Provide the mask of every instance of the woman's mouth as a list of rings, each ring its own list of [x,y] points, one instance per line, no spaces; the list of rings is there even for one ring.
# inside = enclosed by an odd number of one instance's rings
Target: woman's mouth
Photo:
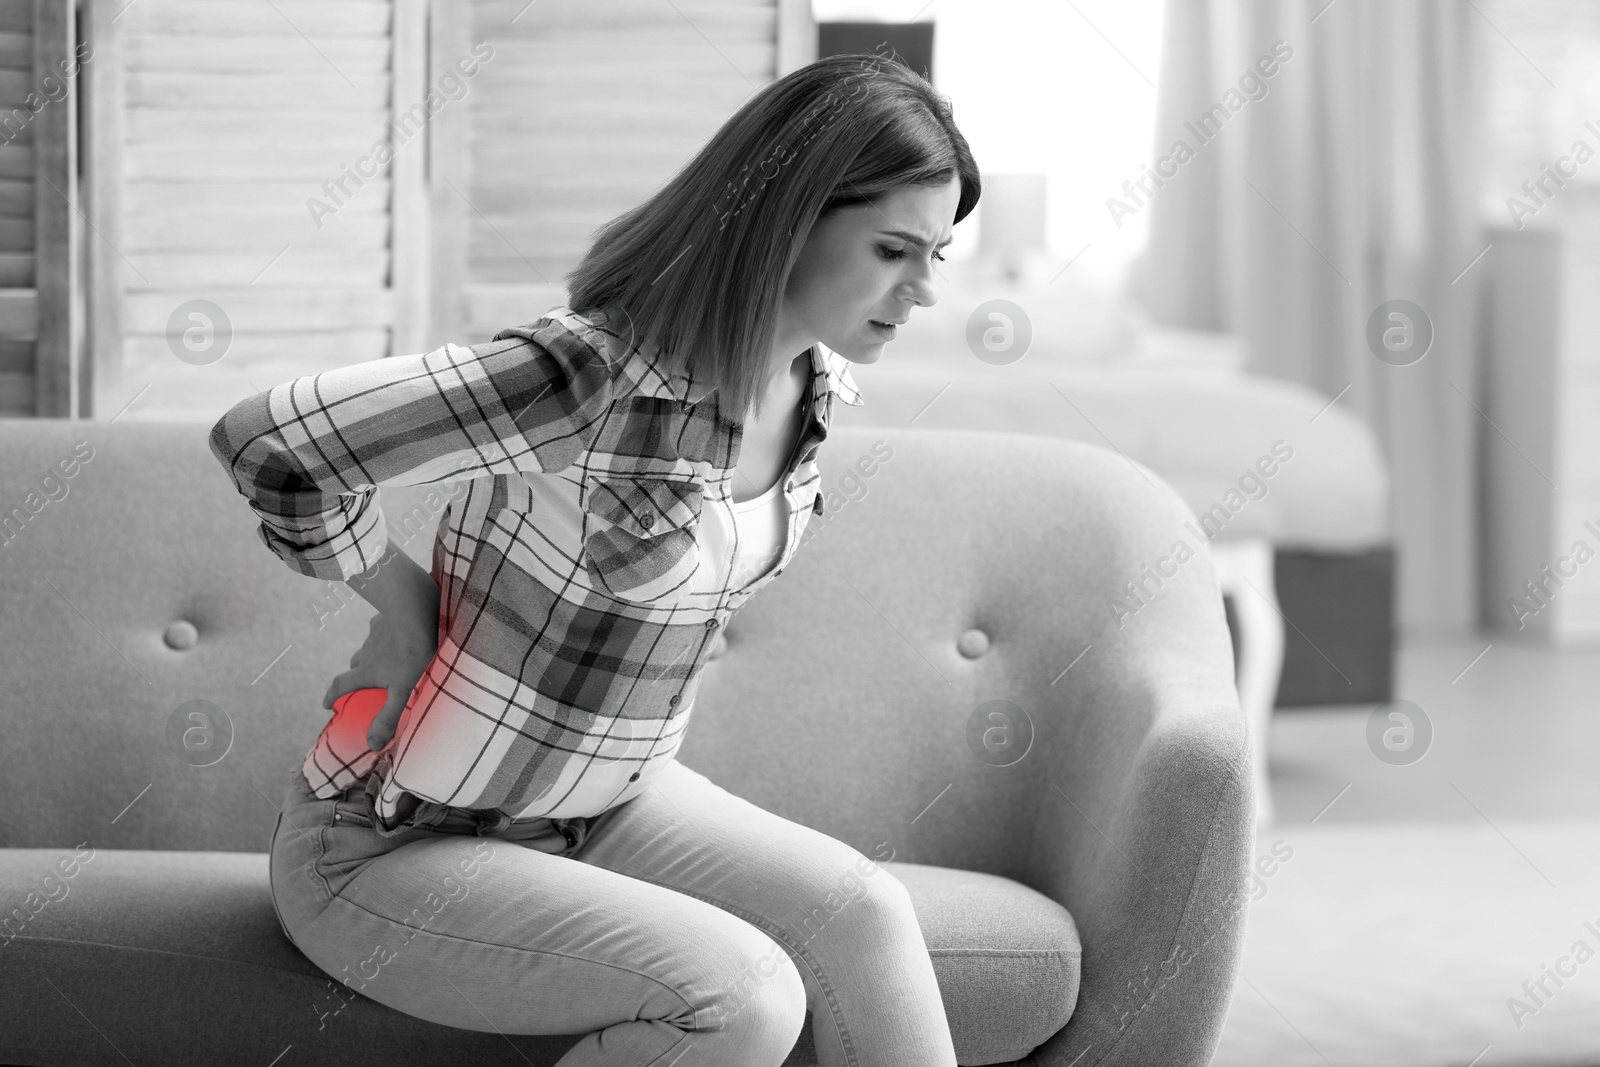
[[[884,322],[879,320],[868,320],[874,329],[891,339],[895,336],[897,331],[896,324]]]

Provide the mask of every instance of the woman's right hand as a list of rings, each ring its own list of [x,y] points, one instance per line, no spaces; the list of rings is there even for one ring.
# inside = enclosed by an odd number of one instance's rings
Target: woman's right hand
[[[350,669],[337,675],[330,684],[323,699],[323,706],[331,711],[335,700],[347,693],[366,688],[387,689],[387,699],[368,727],[367,743],[370,750],[380,750],[392,737],[411,694],[437,651],[437,624],[433,617],[421,626],[414,622],[398,625],[387,612],[372,616],[366,641],[351,658]]]

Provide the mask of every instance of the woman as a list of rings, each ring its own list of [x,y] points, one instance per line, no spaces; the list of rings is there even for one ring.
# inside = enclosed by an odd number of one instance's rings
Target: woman
[[[977,168],[944,100],[900,62],[842,55],[800,69],[757,93],[657,195],[604,227],[569,281],[569,303],[486,344],[363,363],[288,382],[237,404],[211,429],[211,447],[260,518],[260,539],[299,573],[348,582],[377,610],[367,640],[323,698],[335,714],[291,779],[271,847],[272,897],[285,933],[321,969],[365,995],[401,1011],[463,1029],[524,1034],[586,1034],[558,1065],[780,1065],[810,1009],[822,1067],[950,1067],[955,1055],[929,956],[904,886],[851,847],[733,796],[673,758],[689,720],[699,673],[733,613],[783,570],[821,496],[817,453],[838,397],[860,404],[848,363],[872,363],[914,306],[934,303],[933,260],[980,195]],[[427,572],[389,546],[375,487],[454,482]]]

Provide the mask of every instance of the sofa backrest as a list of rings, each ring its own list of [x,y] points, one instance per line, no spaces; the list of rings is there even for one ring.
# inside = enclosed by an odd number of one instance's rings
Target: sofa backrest
[[[708,665],[680,760],[745,799],[845,840],[871,855],[1006,873],[1009,858],[1025,853],[1038,792],[1050,781],[1115,780],[1127,767],[1095,758],[1104,737],[1136,738],[1150,725],[1126,691],[1168,683],[1143,675],[1134,642],[1164,639],[1112,607],[1130,578],[1178,537],[1188,510],[1169,486],[1109,450],[1071,441],[993,433],[837,426],[822,449],[825,507],[787,571],[729,623],[726,650]],[[209,424],[0,420],[0,706],[0,846],[265,851],[285,785],[329,716],[320,695],[365,638],[371,606],[290,570],[257,540],[255,516],[206,447]],[[381,490],[392,539],[426,567],[439,512],[425,486]],[[1219,597],[1201,632],[1165,635],[1179,645],[1199,644],[1205,668],[1192,682],[1226,700],[1227,639]],[[1191,586],[1213,580],[1205,562],[1175,581]]]

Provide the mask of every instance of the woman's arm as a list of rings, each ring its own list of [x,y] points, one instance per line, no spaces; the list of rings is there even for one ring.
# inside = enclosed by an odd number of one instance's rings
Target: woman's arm
[[[410,625],[428,629],[437,624],[440,590],[430,573],[405,553],[386,543],[375,573],[371,571],[350,577],[347,585],[381,613]]]
[[[524,472],[547,473],[568,467],[586,447],[611,396],[611,368],[557,322],[540,329],[518,328],[505,339],[470,348],[450,344],[423,355],[382,358],[295,379],[238,402],[210,429],[210,447],[261,520],[257,537],[292,568],[308,576],[344,581],[371,569],[389,544],[375,488]]]
[[[366,740],[369,750],[381,750],[394,733],[407,701],[437,652],[440,591],[427,571],[391,544],[386,546],[375,573],[353,577],[348,584],[380,612],[372,618],[367,639],[350,661],[350,669],[332,679],[322,703],[330,711],[341,696],[360,689],[377,688],[386,690],[386,699],[369,723]]]

